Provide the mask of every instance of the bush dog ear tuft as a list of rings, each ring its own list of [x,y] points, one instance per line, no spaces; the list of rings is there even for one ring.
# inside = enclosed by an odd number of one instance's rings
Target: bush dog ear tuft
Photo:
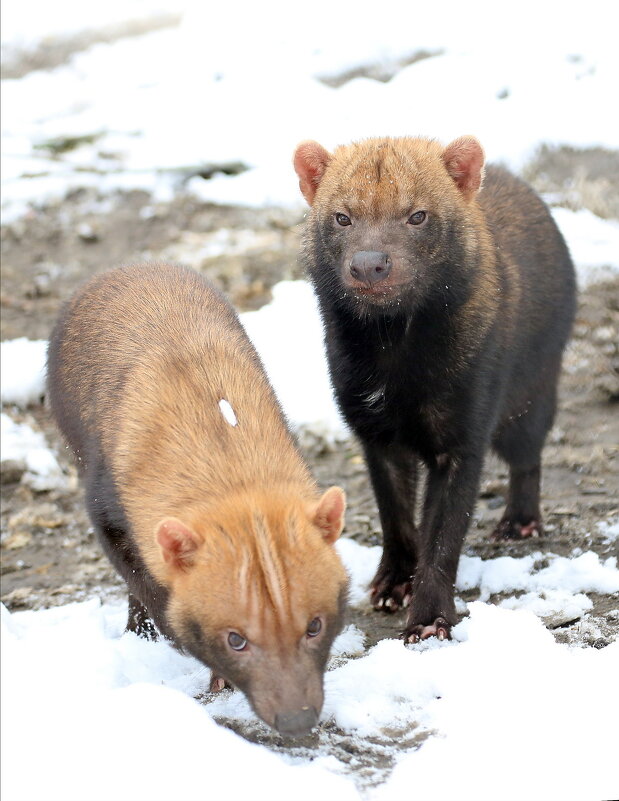
[[[315,141],[305,141],[298,145],[295,151],[293,160],[294,168],[299,178],[300,189],[308,204],[312,205],[316,192],[331,157],[327,150]]]
[[[467,201],[471,200],[479,190],[483,181],[484,152],[478,140],[471,136],[464,136],[455,140],[444,149],[442,157],[448,173],[461,191]]]

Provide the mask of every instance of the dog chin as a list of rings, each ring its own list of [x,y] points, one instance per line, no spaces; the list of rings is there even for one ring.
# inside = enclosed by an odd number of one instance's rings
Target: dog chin
[[[372,287],[360,286],[350,286],[346,287],[347,294],[356,301],[359,306],[369,312],[373,309],[377,311],[391,311],[395,313],[401,305],[401,301],[410,286],[399,283],[398,285],[380,285]]]

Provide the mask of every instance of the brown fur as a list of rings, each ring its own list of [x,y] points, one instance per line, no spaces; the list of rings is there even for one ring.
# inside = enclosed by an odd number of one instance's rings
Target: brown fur
[[[111,558],[128,583],[130,591],[146,605],[161,630],[247,693],[257,713],[272,726],[277,716],[309,705],[319,712],[322,704],[322,673],[330,644],[340,625],[347,576],[332,546],[343,525],[344,495],[333,487],[321,497],[296,447],[258,357],[230,305],[212,286],[192,271],[167,265],[144,265],[116,270],[96,277],[71,299],[52,336],[49,357],[49,390],[53,413],[81,463],[91,514]],[[248,650],[236,654],[226,642],[231,630],[249,640]],[[125,549],[136,548],[142,574],[135,579]],[[236,414],[237,426],[225,421],[218,404],[224,398]],[[323,621],[323,633],[311,639],[304,633],[315,616]]]

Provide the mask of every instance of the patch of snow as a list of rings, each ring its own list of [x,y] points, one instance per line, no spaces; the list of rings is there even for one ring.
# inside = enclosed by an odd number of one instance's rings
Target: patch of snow
[[[563,620],[571,620],[579,618],[593,607],[593,602],[583,593],[573,593],[568,590],[546,589],[540,592],[528,592],[518,596],[513,596],[502,600],[498,605],[507,609],[527,609],[541,618],[552,618],[556,616],[561,616]]]
[[[323,329],[313,289],[306,281],[282,281],[273,288],[273,300],[259,310],[241,314],[240,319],[259,354],[267,373],[289,421],[295,429],[302,425],[328,435],[332,438],[346,436],[348,432],[334,401],[323,346]]]
[[[7,415],[3,413],[0,415],[1,429],[1,461],[11,460],[24,463],[27,469],[21,480],[37,491],[42,491],[65,487],[66,479],[54,455],[48,446],[44,436],[41,432],[34,431],[27,423],[16,423]]]
[[[208,688],[209,672],[195,660],[182,655],[165,642],[147,642],[130,633],[121,634],[123,611],[118,607],[100,607],[97,600],[43,612],[8,614],[2,606],[2,658],[3,798],[12,801],[39,799],[62,801],[147,801],[182,799],[234,801],[241,799],[314,799],[320,797],[359,799],[352,782],[311,763],[291,767],[281,758],[215,724],[207,708],[193,701],[193,695]],[[36,755],[37,770],[26,770],[26,754]]]
[[[23,337],[0,342],[0,374],[1,400],[3,404],[14,404],[24,407],[32,403],[38,403],[45,392],[45,380],[47,341],[43,340],[30,340]]]
[[[573,211],[563,208],[554,208],[551,213],[565,238],[576,267],[578,283],[581,289],[596,281],[619,273],[619,223],[612,220],[602,220],[587,209]]]
[[[382,552],[382,547],[378,546],[371,547],[363,546],[348,537],[340,537],[335,545],[337,551],[347,568],[350,580],[349,591],[349,603],[353,606],[358,606],[367,602],[369,584],[377,570]]]
[[[614,519],[599,522],[597,525],[599,531],[605,536],[606,542],[615,542],[619,537],[619,517]]]
[[[442,644],[441,648],[422,654],[396,677],[403,696],[420,706],[423,726],[437,733],[425,741],[420,748],[402,756],[388,780],[371,794],[375,801],[403,801],[411,798],[411,782],[416,796],[425,799],[457,798],[467,801],[500,801],[510,799],[567,799],[615,797],[618,786],[614,772],[598,766],[608,765],[615,747],[613,710],[619,703],[619,685],[614,678],[619,667],[619,641],[603,649],[573,649],[556,643],[534,615],[525,611],[513,612],[477,602],[470,605],[471,616],[460,625],[466,629],[466,642]],[[383,660],[381,676],[389,704],[391,660]],[[576,691],[579,700],[571,702]]]
[[[483,561],[480,557],[461,555],[455,587],[460,591],[479,587],[481,600],[486,600],[495,593],[519,591],[531,592],[547,590],[563,591],[572,593],[585,592],[613,593],[619,591],[619,574],[616,557],[610,557],[603,562],[595,552],[585,552],[573,558],[563,557],[548,553],[538,552],[519,558],[505,556]],[[540,569],[536,568],[536,563],[548,562],[547,566]]]
[[[4,1],[5,46],[35,45],[48,36],[136,17],[146,18],[166,11],[185,15],[180,26],[92,47],[73,56],[69,64],[3,82],[3,202],[7,220],[76,186],[95,185],[104,193],[120,187],[147,189],[159,200],[185,188],[206,201],[254,206],[281,205],[303,208],[290,160],[296,143],[313,137],[329,148],[367,136],[428,135],[446,142],[466,132],[479,136],[489,158],[519,169],[541,144],[619,147],[612,107],[618,58],[611,26],[598,25],[608,8],[596,0],[585,18],[571,0],[563,6],[558,37],[555,8],[523,0],[517,13],[499,17],[484,0],[472,0],[464,7],[449,5],[447,26],[443,4],[434,4],[419,15],[417,8],[386,0],[379,15],[347,15],[345,40],[338,25],[323,24],[333,12],[328,0],[316,0],[302,19],[279,0],[244,6],[241,26],[236,7],[224,4],[114,1],[91,17],[79,3],[63,0],[57,13],[31,13],[34,2]],[[394,76],[384,82],[359,76],[335,88],[323,79],[370,67]],[[51,140],[78,136],[95,138],[57,157],[46,146]],[[232,163],[246,164],[250,169],[235,175],[216,174],[210,181],[197,177],[204,169]],[[528,43],[526,60],[522,56],[522,40]],[[435,54],[420,60],[413,58],[422,52]],[[511,37],[501,35],[508,23]]]
[[[348,625],[334,643],[331,667],[325,675],[325,702],[321,720],[334,722],[358,748],[379,747],[385,759],[397,762],[386,782],[363,790],[368,801],[410,797],[411,780],[420,798],[520,799],[598,798],[615,796],[614,774],[598,766],[612,764],[614,719],[603,712],[619,704],[619,640],[598,651],[558,645],[536,616],[553,612],[583,614],[589,600],[575,589],[584,586],[612,593],[619,573],[613,558],[602,562],[587,551],[571,560],[539,554],[530,559],[465,560],[466,586],[480,586],[484,592],[533,587],[529,593],[495,607],[481,602],[468,603],[469,616],[454,628],[452,642],[431,639],[408,647],[395,638],[383,640],[362,656],[365,634],[358,626]],[[355,773],[321,746],[310,756],[279,756],[216,725],[214,720],[261,728],[243,694],[225,690],[201,704],[193,700],[206,692],[211,672],[196,660],[179,653],[165,641],[150,642],[123,631],[127,606],[92,601],[44,611],[2,614],[3,750],[3,797],[11,800],[167,799],[360,798],[353,784]],[[361,604],[381,552],[342,537],[336,544],[351,577],[353,602]],[[566,591],[552,588],[559,582],[572,589],[571,609]],[[514,752],[528,770],[513,771]],[[107,769],[100,778],[101,753],[106,755]],[[251,776],[236,777],[241,762]],[[37,763],[37,771],[26,770],[24,761]],[[553,769],[568,760],[570,771]],[[445,764],[456,766],[457,774],[444,770]],[[202,777],[208,768],[207,796]],[[550,563],[538,570],[541,559]]]
[[[2,609],[3,757],[3,797],[15,801],[30,799],[107,799],[269,799],[360,798],[345,765],[318,747],[314,759],[282,757],[215,724],[213,716],[242,724],[254,717],[240,692],[221,692],[206,706],[193,700],[208,688],[209,671],[192,658],[180,654],[165,641],[149,642],[122,631],[126,606],[89,602],[43,611],[10,614]],[[407,647],[395,639],[382,640],[364,656],[336,666],[325,675],[326,699],[322,719],[334,721],[360,749],[366,741],[380,744],[384,755],[397,761],[394,771],[383,784],[364,790],[364,797],[373,801],[410,798],[411,781],[419,798],[508,799],[615,798],[615,772],[598,767],[614,763],[614,719],[611,712],[619,702],[619,642],[598,650],[560,646],[531,612],[502,609],[477,602],[469,605],[470,616],[456,627],[452,642],[435,641]],[[360,635],[350,628],[340,638],[361,642]],[[411,740],[415,732],[425,735],[420,748]],[[514,770],[514,753],[527,770]],[[570,764],[570,770],[556,770],[559,764]],[[577,687],[578,703],[570,703]],[[104,754],[107,770],[100,770]]]

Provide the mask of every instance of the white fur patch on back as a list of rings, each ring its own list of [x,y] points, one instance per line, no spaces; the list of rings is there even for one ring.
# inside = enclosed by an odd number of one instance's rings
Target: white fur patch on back
[[[221,412],[225,420],[232,426],[237,426],[238,422],[237,418],[233,409],[229,402],[225,399],[221,399],[218,404]]]

